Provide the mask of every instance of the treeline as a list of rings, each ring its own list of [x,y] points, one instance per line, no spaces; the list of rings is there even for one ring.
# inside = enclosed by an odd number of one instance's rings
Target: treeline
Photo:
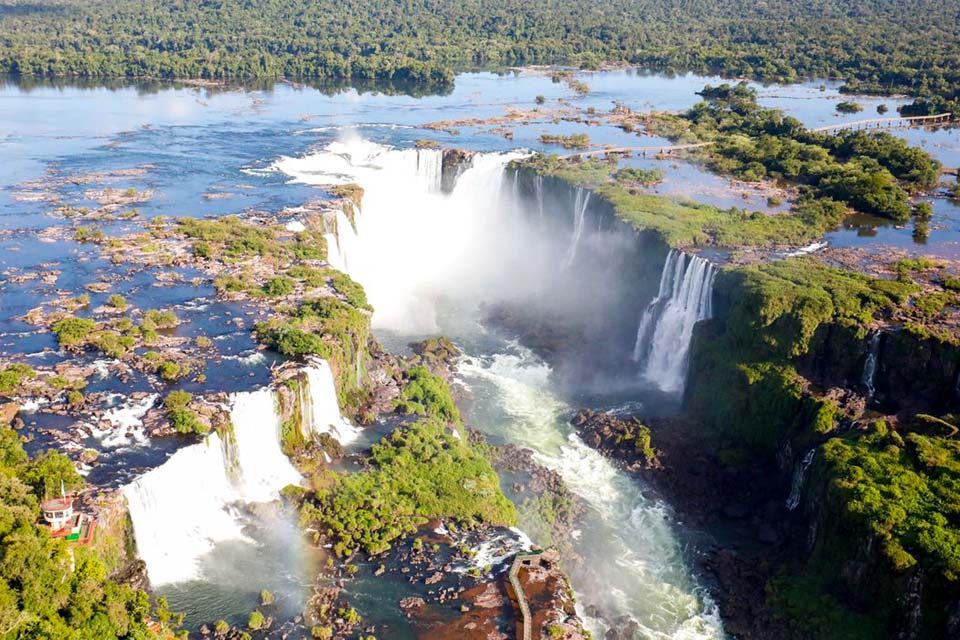
[[[223,0],[2,0],[0,7],[0,71],[27,76],[202,78],[300,78],[382,80],[442,86],[451,82],[453,68],[561,62],[592,68],[603,62],[623,62],[669,71],[721,72],[727,74],[781,82],[821,76],[846,80],[851,90],[880,93],[902,92],[948,102],[960,97],[960,4],[917,0],[908,9],[895,0],[771,0],[762,4],[741,0],[612,0],[602,3],[556,0],[533,3],[520,0],[315,0],[248,0],[230,3]]]

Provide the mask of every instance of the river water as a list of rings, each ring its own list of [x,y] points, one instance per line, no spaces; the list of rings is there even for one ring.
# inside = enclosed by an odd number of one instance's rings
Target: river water
[[[494,441],[532,448],[541,463],[557,471],[588,506],[590,523],[573,543],[587,568],[572,575],[582,605],[595,605],[608,621],[622,615],[634,619],[649,638],[709,638],[722,636],[716,611],[693,572],[692,535],[650,491],[585,446],[573,432],[568,419],[581,404],[615,410],[624,396],[583,398],[557,387],[548,366],[530,351],[481,324],[482,302],[529,293],[578,247],[540,247],[505,222],[522,216],[501,168],[506,161],[530,150],[562,151],[538,141],[541,134],[589,133],[594,142],[626,146],[662,142],[609,127],[547,119],[514,127],[511,140],[490,124],[475,121],[424,130],[422,123],[502,116],[508,105],[532,109],[541,95],[549,106],[562,99],[603,112],[621,101],[635,110],[688,108],[698,100],[695,91],[721,79],[618,71],[583,75],[592,92],[578,97],[564,85],[537,74],[463,74],[449,95],[422,97],[324,90],[281,83],[269,89],[202,89],[161,84],[105,87],[0,84],[0,275],[0,357],[51,366],[66,359],[49,333],[39,332],[19,318],[34,307],[95,282],[110,281],[110,293],[89,292],[94,307],[116,292],[140,308],[173,307],[186,322],[174,332],[181,337],[211,336],[220,358],[203,383],[179,383],[187,391],[247,392],[269,381],[274,355],[259,356],[249,332],[257,318],[241,306],[216,300],[212,286],[185,268],[171,285],[158,269],[120,270],[101,258],[94,247],[67,240],[48,241],[41,231],[81,224],[55,213],[58,206],[97,206],[88,190],[105,186],[152,191],[153,197],[137,205],[139,219],[86,222],[111,235],[131,233],[156,216],[209,216],[279,210],[326,197],[318,184],[357,179],[367,190],[355,238],[342,238],[341,266],[366,286],[375,307],[376,334],[390,349],[403,350],[411,339],[442,333],[456,340],[466,354],[458,368],[458,382],[472,400],[465,405],[467,421]],[[245,575],[277,576],[270,586],[287,593],[293,611],[313,572],[306,550],[291,543],[282,518],[274,528],[234,513],[245,534],[216,540],[192,579],[160,587],[194,624],[223,618],[240,623],[255,605],[260,584],[242,583]],[[101,463],[88,471],[91,482],[119,488],[164,463],[189,443],[177,439],[153,440],[92,431],[81,445],[100,451]],[[911,250],[954,256],[960,236],[960,208],[937,197],[927,246],[913,245],[910,229],[870,223],[829,234],[835,245],[887,244]],[[634,165],[661,168],[667,176],[659,192],[685,195],[719,205],[767,209],[765,199],[691,164],[636,158]],[[762,104],[781,107],[812,127],[860,117],[836,115],[833,106],[841,98],[833,84],[813,82],[800,85],[759,87]],[[419,171],[416,140],[483,152],[450,196],[436,193],[432,171]],[[134,426],[143,414],[129,395],[160,393],[169,388],[145,375],[123,381],[104,374],[86,390],[112,394],[103,402]],[[924,146],[950,166],[960,166],[956,132],[900,131],[899,135]],[[75,421],[40,408],[26,417],[32,451],[56,443],[45,429],[69,429]],[[628,394],[636,404],[660,402],[658,393],[641,385]],[[55,282],[19,277],[42,271],[59,271]],[[856,98],[871,110],[880,102],[896,107],[895,100]]]

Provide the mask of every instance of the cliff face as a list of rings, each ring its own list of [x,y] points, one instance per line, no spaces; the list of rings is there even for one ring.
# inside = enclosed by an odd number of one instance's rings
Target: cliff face
[[[668,247],[657,233],[639,233],[619,218],[608,202],[558,178],[540,175],[529,169],[521,168],[505,179],[515,181],[516,192],[525,202],[526,221],[548,264],[534,266],[543,275],[538,292],[525,298],[506,302],[490,310],[488,320],[516,334],[551,362],[560,380],[578,390],[603,387],[629,367],[641,313],[656,293],[661,269]]]
[[[793,620],[803,637],[955,637],[960,629],[960,595],[950,550],[959,527],[950,505],[957,502],[952,486],[959,481],[960,451],[950,438],[955,434],[954,419],[931,417],[959,411],[960,348],[936,335],[901,327],[903,311],[918,290],[912,283],[872,278],[826,265],[811,257],[724,270],[716,277],[713,319],[697,324],[690,347],[690,365],[681,419],[698,426],[687,434],[698,434],[702,454],[712,459],[722,479],[745,478],[732,483],[709,517],[759,523],[760,543],[772,545],[766,554],[767,570],[743,572],[743,561],[712,563],[722,584],[732,574],[722,566],[740,563],[734,571],[759,582],[751,595],[775,613],[761,627],[754,627],[760,638],[778,616]],[[637,320],[654,293],[668,245],[652,231],[638,231],[618,218],[612,206],[595,195],[586,207],[574,284],[580,277],[593,284],[571,287],[553,299],[552,315],[537,309],[539,323],[533,332],[530,317],[511,317],[519,335],[554,346],[550,338],[572,325],[557,320],[566,310],[579,320],[576,337],[591,350],[542,349],[567,368],[585,372],[630,366],[623,361],[635,338]],[[520,169],[517,188],[535,210],[562,212],[544,222],[544,234],[561,248],[576,225],[577,187],[558,179]],[[648,474],[647,456],[636,452],[636,444],[624,455],[622,439],[597,438],[597,447]],[[696,464],[694,456],[668,458],[669,475],[684,478],[683,464]],[[593,349],[590,340],[598,336],[601,347]],[[791,637],[789,630],[766,637]],[[784,507],[788,493],[796,502]]]

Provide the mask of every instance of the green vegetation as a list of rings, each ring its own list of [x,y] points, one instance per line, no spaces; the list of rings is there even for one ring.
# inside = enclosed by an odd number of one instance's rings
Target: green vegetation
[[[858,437],[834,438],[823,447],[824,459],[831,476],[830,491],[842,500],[844,516],[876,537],[886,558],[894,570],[901,571],[920,563],[953,583],[960,578],[960,515],[956,507],[960,502],[960,442],[943,437],[910,432],[904,435],[889,429],[884,421],[876,421],[868,433]],[[947,417],[946,426],[956,432],[956,419]]]
[[[301,509],[301,524],[313,526],[335,543],[334,549],[339,557],[348,557],[361,550],[368,554],[377,554],[390,550],[392,540],[413,533],[432,516],[456,520],[463,526],[484,523],[509,525],[515,522],[514,507],[500,491],[498,478],[487,460],[462,438],[453,436],[444,424],[430,419],[424,419],[412,425],[399,428],[373,447],[369,469],[334,479],[331,487],[318,490],[315,501],[305,502]]]
[[[30,365],[19,363],[15,363],[6,366],[0,373],[0,393],[5,394],[10,394],[15,393],[23,381],[36,378],[36,373]]]
[[[835,429],[839,411],[833,402],[810,395],[807,382],[798,374],[794,363],[816,349],[828,329],[837,332],[844,327],[859,345],[874,318],[902,308],[919,287],[911,283],[878,279],[827,266],[813,258],[796,258],[767,264],[725,271],[716,279],[715,294],[730,301],[723,332],[704,340],[696,340],[691,358],[691,387],[697,387],[689,402],[691,411],[703,419],[713,432],[760,453],[772,455],[786,439],[802,445]]]
[[[61,482],[69,489],[79,487],[83,482],[66,456],[50,451],[31,459],[24,452],[14,431],[0,427],[0,628],[5,639],[16,640],[84,639],[89,638],[144,640],[157,637],[146,625],[150,610],[148,594],[111,581],[108,577],[108,566],[93,548],[75,547],[72,559],[66,542],[52,538],[35,524],[40,515],[38,500],[59,493]],[[158,602],[157,619],[163,622],[167,632],[178,618],[166,611],[165,602]]]
[[[196,256],[204,258],[218,257],[228,263],[258,257],[271,260],[278,265],[285,265],[294,260],[326,259],[326,244],[322,233],[307,231],[296,234],[292,243],[278,240],[274,229],[248,223],[235,216],[226,216],[213,220],[185,218],[178,219],[178,231],[194,241],[193,250]]]
[[[621,181],[611,182],[610,178],[616,169],[616,163],[604,160],[566,161],[556,156],[536,155],[513,166],[534,170],[540,174],[558,178],[579,186],[591,187],[595,193],[613,205],[618,216],[639,230],[651,229],[659,232],[671,247],[691,247],[709,245],[732,246],[775,246],[787,244],[799,245],[819,238],[824,232],[837,226],[848,213],[845,205],[829,199],[806,197],[798,200],[789,214],[750,212],[735,208],[723,209],[689,200],[679,200],[639,192]]]
[[[884,640],[889,637],[883,626],[873,617],[853,612],[846,608],[830,593],[824,580],[815,576],[801,576],[782,575],[773,579],[766,584],[767,603],[776,610],[807,637],[813,640]]]
[[[451,395],[448,384],[440,377],[430,373],[425,367],[418,366],[410,368],[404,375],[405,384],[397,404],[397,409],[404,413],[429,417],[456,425],[460,425],[460,415]]]
[[[84,344],[88,339],[89,334],[96,328],[96,323],[92,320],[87,318],[69,317],[56,322],[51,329],[57,337],[60,346],[65,348],[78,347]]]
[[[16,2],[0,15],[0,72],[32,76],[231,78],[236,77],[377,80],[438,86],[451,84],[451,66],[494,66],[561,61],[595,69],[601,61],[626,62],[667,71],[721,72],[734,76],[787,82],[810,76],[846,79],[850,90],[881,93],[907,93],[928,98],[915,109],[941,109],[957,97],[960,81],[955,61],[958,54],[957,6],[927,4],[907,13],[895,0],[878,0],[853,6],[834,0],[816,3],[779,0],[758,4],[741,0],[692,0],[680,12],[665,0],[615,0],[599,4],[560,0],[544,3],[492,0],[481,5],[442,0],[428,4],[403,2],[375,5],[359,0],[333,1],[273,0],[251,4],[136,2],[132,0],[46,0],[32,3]]]
[[[858,113],[863,111],[863,106],[858,103],[849,101],[844,101],[836,104],[835,108],[837,112],[847,114]]]
[[[370,319],[368,314],[334,297],[326,296],[302,301],[289,315],[278,315],[265,322],[256,324],[255,331],[258,340],[279,352],[290,357],[318,356],[329,361],[337,373],[338,391],[342,406],[347,405],[347,394],[360,388],[366,353]],[[362,289],[356,285],[353,298],[364,295]]]
[[[188,407],[193,398],[191,394],[181,390],[170,391],[164,401],[164,408],[173,426],[179,433],[188,434],[195,433],[200,434],[207,431],[207,427],[200,420],[196,413]]]
[[[693,107],[680,121],[664,117],[663,124],[676,136],[691,135],[700,140],[712,140],[717,144],[701,149],[713,169],[751,182],[770,178],[799,185],[802,194],[816,198],[831,198],[862,212],[901,221],[910,217],[908,195],[935,185],[938,179],[939,164],[923,151],[890,134],[846,131],[833,135],[808,131],[799,121],[776,110],[762,108],[756,102],[756,93],[744,84],[734,86],[706,87],[702,93],[707,99]]]
[[[591,145],[589,135],[581,133],[582,134],[565,135],[542,134],[539,139],[542,144],[558,144],[567,149],[587,149]]]
[[[658,169],[647,170],[638,168],[623,168],[617,170],[614,176],[615,181],[619,184],[627,186],[637,185],[646,187],[655,185],[662,181],[664,177],[663,171]]]

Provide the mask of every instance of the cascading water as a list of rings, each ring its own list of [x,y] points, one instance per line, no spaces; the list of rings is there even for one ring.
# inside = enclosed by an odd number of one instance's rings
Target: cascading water
[[[666,506],[646,496],[643,486],[585,444],[574,434],[566,416],[570,408],[554,395],[549,368],[531,353],[479,328],[479,303],[502,296],[504,288],[526,293],[526,277],[534,287],[557,274],[565,256],[573,263],[583,231],[589,193],[584,190],[574,197],[574,229],[568,243],[539,247],[535,241],[551,236],[537,224],[534,235],[523,235],[525,216],[515,215],[520,177],[504,171],[508,161],[521,154],[477,154],[448,197],[425,189],[416,178],[416,163],[410,151],[391,149],[359,141],[333,143],[321,152],[301,158],[282,158],[275,167],[300,181],[319,185],[345,181],[358,182],[364,189],[364,211],[357,221],[357,240],[346,259],[350,275],[364,286],[376,311],[372,319],[380,339],[401,349],[412,337],[442,331],[460,343],[473,344],[480,357],[468,358],[458,370],[478,398],[466,416],[471,424],[496,440],[532,448],[540,462],[560,473],[569,486],[587,502],[589,527],[571,540],[586,569],[571,576],[583,604],[598,606],[610,621],[623,614],[639,622],[645,637],[714,639],[724,637],[715,608],[690,574]],[[537,202],[538,214],[543,206],[542,185]],[[314,422],[336,422],[332,410],[330,419],[314,418]],[[593,627],[602,636],[603,624]]]
[[[266,502],[276,498],[280,489],[290,484],[299,484],[300,476],[281,449],[279,438],[281,427],[281,418],[277,410],[275,394],[272,389],[266,388],[255,391],[231,394],[231,419],[235,441],[236,460],[232,461],[238,470],[239,480],[237,484],[240,498],[246,502]]]
[[[214,432],[201,443],[182,448],[171,456],[164,464],[148,472],[123,488],[133,525],[138,554],[144,560],[152,584],[156,586],[198,578],[200,559],[212,550],[216,543],[231,539],[243,538],[241,528],[229,505],[237,499],[237,492],[228,474],[229,466],[222,441]]]
[[[565,257],[562,263],[562,268],[567,269],[573,265],[584,228],[586,211],[590,198],[591,192],[581,187],[576,187],[573,205],[573,229],[570,244]]]
[[[864,365],[861,382],[867,394],[867,401],[872,400],[875,394],[875,378],[882,333],[879,331],[871,335],[869,343],[868,350]]]
[[[133,524],[139,555],[145,561],[152,584],[157,585],[181,582],[198,577],[201,560],[220,542],[233,539],[243,539],[242,525],[233,506],[237,502],[264,502],[277,499],[280,489],[289,484],[298,484],[301,478],[281,451],[279,441],[279,418],[272,389],[233,394],[231,407],[232,435],[225,441],[214,431],[203,442],[179,449],[162,465],[148,472],[123,488]]]
[[[788,510],[792,511],[796,509],[800,502],[803,488],[809,468],[814,460],[816,449],[811,449],[805,455],[798,466],[795,468],[791,483],[791,491],[785,503]]]
[[[416,174],[419,178],[423,188],[430,192],[439,192],[442,188],[442,161],[443,163],[442,151],[438,149],[416,149],[417,169]]]
[[[335,231],[324,234],[327,246],[327,261],[333,268],[349,274],[348,256],[352,253],[351,247],[356,244],[356,232],[353,225],[342,210],[338,210],[335,215]],[[355,216],[361,216],[360,208],[355,206]]]
[[[328,434],[335,438],[341,445],[346,445],[355,440],[359,434],[359,430],[342,417],[337,398],[335,384],[331,369],[327,361],[323,360],[314,360],[306,370],[309,395],[309,426],[313,434]]]
[[[667,257],[662,273],[658,294],[643,313],[638,329],[633,356],[635,360],[643,363],[642,376],[659,387],[662,391],[674,393],[682,390],[685,383],[689,346],[695,324],[712,316],[712,289],[716,270],[711,262],[697,256],[671,250]]]
[[[359,140],[331,143],[323,151],[300,158],[281,158],[274,167],[308,184],[323,184],[357,182],[364,188],[363,213],[356,218],[356,241],[350,230],[340,238],[330,262],[362,284],[375,311],[372,320],[375,328],[418,334],[437,333],[435,300],[441,295],[463,295],[466,300],[493,279],[492,273],[508,268],[497,257],[508,253],[509,242],[521,242],[498,229],[510,188],[501,201],[505,164],[523,154],[475,154],[469,167],[465,169],[449,195],[428,185],[422,174],[427,151],[443,161],[440,150],[399,150]],[[338,230],[346,228],[338,221]]]
[[[543,175],[537,174],[535,178],[535,192],[538,214],[538,218],[541,224],[544,218]]]

